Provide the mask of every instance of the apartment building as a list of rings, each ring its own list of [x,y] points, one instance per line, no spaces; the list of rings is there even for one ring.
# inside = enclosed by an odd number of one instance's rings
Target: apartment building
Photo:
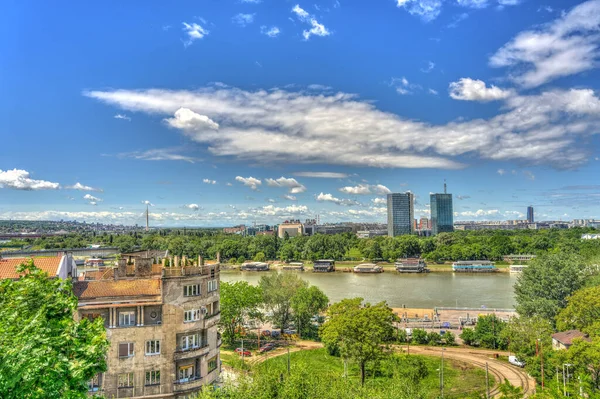
[[[151,258],[135,258],[130,265],[126,259],[120,260],[117,268],[81,275],[74,285],[74,291],[79,300],[77,317],[93,319],[102,316],[110,344],[107,356],[107,371],[89,382],[90,392],[103,395],[108,398],[187,398],[216,381],[220,372],[219,349],[221,342],[216,326],[220,319],[219,302],[219,264],[203,265],[201,259],[196,263],[175,257],[170,260],[170,267],[154,263]]]

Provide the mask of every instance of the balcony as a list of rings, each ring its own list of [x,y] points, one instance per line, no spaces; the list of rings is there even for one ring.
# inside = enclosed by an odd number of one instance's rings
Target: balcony
[[[220,311],[217,312],[210,315],[206,315],[204,318],[204,328],[207,329],[212,327],[219,323],[220,319]]]
[[[174,381],[173,393],[178,393],[185,392],[193,390],[198,390],[204,385],[204,381],[201,377],[196,376],[188,378]]]
[[[210,350],[208,343],[203,343],[201,346],[195,347],[182,348],[181,346],[177,346],[174,355],[174,361],[196,357],[206,355]]]
[[[214,270],[215,279],[219,272],[219,265],[209,265],[207,266],[199,266],[173,267],[166,267],[162,269],[162,273],[163,277],[168,278],[182,277],[189,276],[196,276],[200,275],[205,276],[211,276],[211,270]]]

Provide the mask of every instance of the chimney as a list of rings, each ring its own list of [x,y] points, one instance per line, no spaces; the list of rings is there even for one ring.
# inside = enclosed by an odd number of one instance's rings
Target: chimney
[[[114,272],[114,274],[115,280],[119,278],[123,278],[126,277],[127,261],[127,259],[119,259],[117,268]]]
[[[135,276],[138,277],[146,277],[150,275],[151,275],[152,269],[152,258],[138,258],[136,263],[135,261]]]
[[[179,267],[180,265],[179,261],[179,257],[177,256],[175,256],[174,259],[174,267]]]
[[[187,265],[187,256],[183,255],[182,258],[182,267],[188,266]]]
[[[198,259],[198,266],[203,266],[204,264],[204,260],[201,254],[200,256],[199,254]]]
[[[164,268],[166,267],[166,263],[167,259],[165,258],[163,258],[162,261],[162,267]]]
[[[220,258],[221,256],[220,251],[217,251],[216,256],[216,263],[220,263]]]

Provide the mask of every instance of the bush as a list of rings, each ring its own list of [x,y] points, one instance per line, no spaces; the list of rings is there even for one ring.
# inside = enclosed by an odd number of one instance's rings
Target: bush
[[[266,259],[266,257],[264,253],[262,252],[258,252],[254,257],[254,259],[253,260],[257,262],[264,262]]]
[[[429,345],[440,345],[442,342],[442,338],[440,334],[436,332],[431,332],[427,334],[427,340]]]
[[[443,337],[443,339],[446,345],[452,346],[456,344],[456,341],[455,336],[452,332],[448,331],[447,330]]]
[[[474,330],[469,328],[465,328],[467,329],[464,329],[460,336],[460,337],[466,345],[474,345],[476,339]]]
[[[246,262],[246,258],[243,256],[241,256],[237,258],[237,263],[240,264],[244,264],[242,263]]]
[[[413,329],[412,334],[412,341],[418,344],[427,344],[428,342],[428,338],[427,333],[425,330],[421,329]]]
[[[405,343],[409,341],[409,338],[407,333],[405,329],[399,329],[398,332],[397,338],[398,342],[403,343]]]

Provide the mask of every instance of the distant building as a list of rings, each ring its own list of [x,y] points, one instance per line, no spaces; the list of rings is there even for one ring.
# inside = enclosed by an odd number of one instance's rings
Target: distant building
[[[564,350],[568,349],[573,344],[573,340],[577,338],[588,341],[590,341],[588,335],[578,330],[567,330],[569,331],[559,332],[552,335],[552,346],[554,350]]]
[[[534,223],[534,210],[533,206],[528,206],[527,211],[527,222],[530,223]]]
[[[289,237],[302,236],[304,231],[303,228],[303,224],[298,220],[290,220],[286,221],[278,226],[278,238],[284,238],[286,233],[287,233]]]
[[[228,227],[223,229],[223,232],[229,234],[241,234],[245,233],[246,229],[246,226],[244,225],[237,225],[239,226]]]
[[[582,234],[581,239],[587,239],[585,240],[596,239],[600,239],[600,234]]]
[[[431,226],[432,234],[435,235],[442,232],[450,232],[454,231],[453,214],[452,194],[445,193],[441,194],[430,194]]]
[[[503,256],[503,260],[507,262],[522,261],[529,261],[535,258],[536,256],[537,255],[529,254],[509,254],[511,255],[507,255]]]
[[[454,272],[475,272],[479,273],[484,272],[494,272],[498,271],[498,270],[493,263],[487,260],[476,260],[474,261],[458,261],[454,262],[452,267]]]
[[[358,238],[371,238],[377,236],[384,236],[388,234],[387,228],[386,230],[365,230],[357,231],[356,235],[357,235]]]
[[[425,217],[421,217],[419,221],[419,229],[422,230],[430,229],[431,228],[429,219]]]
[[[405,193],[393,193],[387,195],[387,204],[388,236],[393,237],[403,235],[412,234],[414,230],[413,228],[414,214],[414,195],[410,192]]]
[[[315,231],[313,232],[320,234],[338,234],[342,233],[351,232],[353,230],[351,226],[341,225],[337,224],[333,225],[327,225],[329,224],[325,225],[315,225],[314,227]]]

